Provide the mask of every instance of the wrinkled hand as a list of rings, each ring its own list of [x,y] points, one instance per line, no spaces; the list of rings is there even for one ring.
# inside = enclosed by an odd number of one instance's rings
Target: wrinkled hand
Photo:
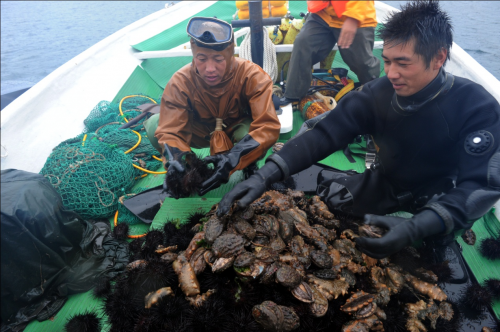
[[[340,48],[346,48],[346,49],[350,47],[356,34],[358,26],[359,21],[355,19],[350,17],[346,17],[346,19],[343,25],[342,24],[341,32],[339,38],[338,43],[337,43]]]
[[[203,159],[206,163],[214,165],[214,174],[208,179],[202,183],[201,188],[198,189],[198,194],[201,196],[205,195],[206,193],[219,187],[220,185],[228,182],[230,175],[230,173],[233,168],[230,164],[229,158],[224,154],[218,154],[220,155],[208,156]]]
[[[380,238],[372,238],[362,237],[356,238],[356,242],[362,252],[373,258],[379,259],[384,258],[393,254],[416,241],[432,235],[438,234],[444,231],[444,223],[436,213],[431,210],[424,210],[411,218],[405,218],[389,216],[365,215],[365,224],[372,225],[387,229],[385,235]]]
[[[266,184],[264,178],[257,173],[256,173],[243,182],[239,183],[229,192],[224,196],[218,206],[217,215],[219,217],[221,217],[229,212],[233,204],[237,200],[239,200],[237,204],[239,208],[244,208],[251,204],[255,200],[261,196],[266,190]]]

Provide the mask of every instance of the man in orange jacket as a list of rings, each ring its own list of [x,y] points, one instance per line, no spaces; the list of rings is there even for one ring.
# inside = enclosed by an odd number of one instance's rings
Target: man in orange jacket
[[[281,101],[282,104],[287,104],[293,101],[297,101],[304,97],[309,89],[312,76],[311,71],[312,65],[323,60],[337,43],[343,60],[358,77],[360,83],[364,84],[380,76],[380,61],[372,54],[374,43],[374,33],[377,22],[374,1],[307,1],[310,14],[304,26],[295,41],[293,50],[289,65],[285,94]]]
[[[247,60],[234,57],[234,36],[232,28],[227,22],[215,18],[195,17],[188,22],[187,32],[191,39],[193,61],[176,72],[166,85],[161,101],[159,116],[152,116],[145,125],[148,137],[152,144],[165,156],[171,154],[164,162],[169,171],[185,172],[186,157],[192,153],[191,148],[199,148],[210,147],[210,156],[204,160],[214,165],[214,175],[203,183],[198,194],[203,195],[227,182],[231,174],[236,171],[246,169],[264,155],[279,137],[280,125],[272,99],[272,79],[259,66]]]

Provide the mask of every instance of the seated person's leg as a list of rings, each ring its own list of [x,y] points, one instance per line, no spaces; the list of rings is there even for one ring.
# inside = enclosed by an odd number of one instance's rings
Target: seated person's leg
[[[245,136],[249,133],[250,126],[253,120],[251,117],[246,117],[240,122],[227,129],[226,132],[231,139],[232,143],[235,144],[239,142]]]
[[[357,216],[362,216],[366,214],[370,214],[383,215],[401,210],[406,203],[405,196],[398,192],[386,179],[379,171],[366,170],[364,173],[351,175],[341,172],[322,172],[318,179],[322,183],[318,183],[317,193],[325,202],[330,210],[337,210]]]
[[[341,47],[339,50],[343,60],[358,77],[360,83],[364,84],[380,76],[380,60],[373,55],[374,39],[374,28],[370,27],[358,28],[353,41],[350,47],[346,49]],[[338,39],[340,33],[340,29],[334,29]]]
[[[200,149],[210,146],[210,137],[208,133],[208,129],[205,126],[195,122],[193,122],[192,127],[192,136],[190,144],[191,147]],[[148,138],[153,147],[161,153],[162,151],[157,139],[154,134],[158,126],[159,114],[154,114],[148,119],[144,121],[144,127]]]
[[[159,118],[159,114],[154,114],[148,119],[143,122],[147,137],[149,140],[151,144],[158,152],[162,153],[162,150],[155,135],[155,132],[158,126]]]
[[[315,14],[311,14],[295,40],[291,58],[289,64],[286,82],[285,97],[288,100],[299,100],[305,96],[310,86],[312,77],[311,69],[314,64],[324,59],[332,49],[336,42],[336,40],[332,34],[331,29],[328,25],[322,18]]]

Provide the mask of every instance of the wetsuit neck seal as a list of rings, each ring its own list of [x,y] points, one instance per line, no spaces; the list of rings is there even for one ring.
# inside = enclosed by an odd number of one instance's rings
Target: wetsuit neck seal
[[[413,95],[408,97],[402,97],[394,93],[391,103],[396,112],[403,115],[412,115],[429,102],[433,100],[440,95],[445,95],[450,90],[453,85],[454,80],[454,76],[441,68],[440,71],[434,80],[429,83],[425,88]]]

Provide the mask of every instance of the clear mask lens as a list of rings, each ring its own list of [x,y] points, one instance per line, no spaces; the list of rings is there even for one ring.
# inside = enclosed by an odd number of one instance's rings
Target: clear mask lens
[[[232,35],[232,27],[227,23],[223,21],[213,18],[195,17],[190,20],[187,27],[187,33],[192,37],[198,41],[204,44],[219,44],[226,43],[231,41]]]

